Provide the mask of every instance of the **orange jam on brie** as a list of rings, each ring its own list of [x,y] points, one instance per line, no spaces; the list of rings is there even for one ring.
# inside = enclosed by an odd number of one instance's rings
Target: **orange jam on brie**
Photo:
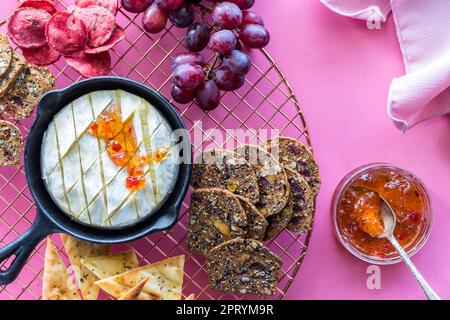
[[[106,149],[110,159],[116,166],[121,168],[126,167],[128,175],[126,181],[126,187],[131,191],[135,191],[143,189],[146,183],[145,170],[144,166],[150,162],[159,162],[165,159],[169,151],[165,149],[156,151],[150,155],[142,156],[139,153],[139,148],[133,123],[133,116],[131,116],[123,123],[121,111],[117,105],[113,104],[101,113],[89,129],[90,134],[104,140],[106,145]]]

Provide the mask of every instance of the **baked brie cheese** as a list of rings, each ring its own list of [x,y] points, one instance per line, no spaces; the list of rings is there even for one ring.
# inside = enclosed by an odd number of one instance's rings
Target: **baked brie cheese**
[[[175,143],[171,138],[172,129],[168,122],[158,110],[143,98],[121,90],[94,91],[77,99],[66,106],[55,116],[44,134],[41,151],[41,162],[43,178],[49,193],[61,209],[77,221],[94,226],[108,228],[120,227],[132,225],[154,213],[165,201],[171,192],[178,175],[177,159],[174,151]]]

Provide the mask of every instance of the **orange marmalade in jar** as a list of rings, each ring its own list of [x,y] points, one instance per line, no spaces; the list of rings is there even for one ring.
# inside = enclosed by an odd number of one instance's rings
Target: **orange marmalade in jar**
[[[358,168],[349,173],[340,183],[334,195],[332,206],[332,217],[337,237],[343,246],[356,256],[371,263],[388,264],[399,262],[400,258],[394,248],[387,239],[377,237],[384,231],[384,225],[381,216],[381,209],[382,201],[381,197],[387,201],[393,210],[397,220],[394,235],[403,248],[411,255],[417,252],[423,245],[427,239],[431,229],[432,217],[430,200],[425,187],[419,179],[410,173],[393,165],[383,164],[373,164]]]

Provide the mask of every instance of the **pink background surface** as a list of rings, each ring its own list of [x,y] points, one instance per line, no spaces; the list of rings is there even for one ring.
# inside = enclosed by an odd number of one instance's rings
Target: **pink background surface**
[[[387,93],[392,78],[405,73],[392,17],[377,31],[368,30],[363,22],[339,16],[331,12],[317,0],[278,0],[276,5],[267,5],[261,0],[257,8],[264,16],[273,36],[269,50],[286,74],[299,98],[312,137],[312,141],[321,170],[323,185],[317,203],[316,220],[310,247],[299,274],[287,295],[288,299],[421,299],[425,296],[406,266],[402,264],[381,267],[381,290],[369,290],[366,286],[368,264],[357,259],[340,247],[334,237],[330,220],[330,203],[333,191],[340,180],[347,172],[360,165],[373,162],[391,162],[409,169],[423,180],[429,189],[434,207],[435,221],[432,233],[425,247],[412,259],[435,290],[443,298],[450,298],[450,257],[448,250],[450,243],[450,142],[450,117],[442,117],[425,123],[404,134],[399,132],[386,115]]]
[[[357,166],[372,162],[391,162],[409,169],[422,179],[430,190],[435,212],[435,225],[428,243],[413,259],[435,290],[444,298],[450,298],[450,257],[447,252],[450,244],[450,201],[448,195],[450,188],[450,146],[448,139],[450,132],[450,117],[444,117],[430,121],[403,135],[396,129],[386,114],[387,92],[391,79],[404,73],[400,50],[397,41],[392,18],[378,31],[369,31],[362,22],[338,16],[322,6],[318,0],[278,0],[272,6],[266,1],[258,0],[255,9],[263,15],[272,35],[272,41],[268,49],[285,73],[299,98],[310,132],[323,180],[323,186],[317,202],[316,220],[309,250],[299,273],[287,295],[287,299],[422,299],[424,295],[407,268],[402,264],[382,267],[382,290],[369,290],[366,286],[368,264],[359,261],[339,246],[333,235],[330,220],[330,200],[335,187],[345,174]],[[1,10],[4,18],[15,6],[17,1],[9,0]]]

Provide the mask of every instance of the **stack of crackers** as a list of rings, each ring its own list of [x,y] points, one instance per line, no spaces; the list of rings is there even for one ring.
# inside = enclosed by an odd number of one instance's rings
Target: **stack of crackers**
[[[47,68],[28,65],[23,56],[16,52],[10,46],[6,35],[0,35],[0,113],[5,116],[13,120],[19,121],[29,117],[33,112],[41,96],[48,91],[55,87],[55,81],[51,73]],[[18,166],[20,159],[20,154],[23,142],[19,129],[13,124],[7,121],[0,120],[0,165]]]
[[[261,146],[253,145],[244,145],[232,151],[214,150],[203,153],[194,165],[192,185],[196,190],[192,193],[189,214],[189,223],[187,235],[187,245],[190,250],[206,256],[206,263],[210,286],[217,291],[248,293],[260,295],[273,295],[276,289],[281,260],[266,248],[262,242],[274,238],[284,229],[301,234],[310,229],[313,222],[315,198],[319,191],[321,182],[318,167],[309,148],[296,140],[288,137],[280,137],[275,140],[265,142]]]
[[[135,252],[131,250],[110,254],[110,245],[102,245],[85,242],[69,236],[61,234],[61,238],[78,285],[76,285],[61,258],[56,247],[50,238],[47,241],[43,282],[42,300],[94,300],[98,298],[100,289],[118,300],[181,300],[185,258],[183,255],[166,259],[155,263],[139,267],[139,262]],[[190,295],[185,300],[194,300],[194,296]]]

